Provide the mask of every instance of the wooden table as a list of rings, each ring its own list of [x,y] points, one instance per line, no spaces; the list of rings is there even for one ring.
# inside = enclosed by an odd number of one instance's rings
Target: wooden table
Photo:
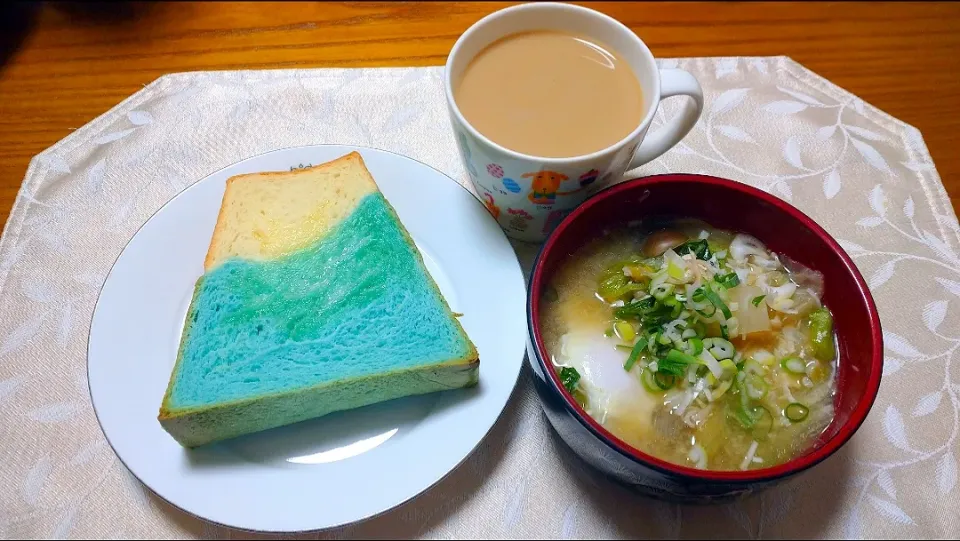
[[[20,7],[0,7],[0,127],[0,222],[5,223],[30,158],[163,74],[179,71],[295,67],[441,65],[458,35],[479,18],[507,3],[161,3],[141,2],[124,7],[101,4],[45,3],[31,10]],[[960,3],[597,3],[590,6],[622,20],[647,42],[657,57],[787,55],[887,112],[921,129],[956,209],[960,207],[960,43]]]

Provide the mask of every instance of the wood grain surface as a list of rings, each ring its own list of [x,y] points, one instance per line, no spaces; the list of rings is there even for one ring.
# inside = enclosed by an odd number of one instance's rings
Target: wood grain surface
[[[126,4],[48,2],[1,5],[0,13],[0,222],[5,223],[30,158],[165,73],[182,71],[345,66],[408,66],[441,65],[457,37],[474,21],[508,3],[347,3],[301,2],[294,3],[140,2]],[[960,206],[960,41],[960,3],[879,3],[779,2],[775,3],[599,2],[588,4],[619,19],[636,31],[658,57],[787,55],[883,110],[921,129],[956,210]]]

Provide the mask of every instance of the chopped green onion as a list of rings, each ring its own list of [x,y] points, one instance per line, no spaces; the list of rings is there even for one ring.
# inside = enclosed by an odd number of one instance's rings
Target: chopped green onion
[[[685,276],[685,269],[677,265],[673,261],[668,262],[667,271],[668,276],[676,280],[683,280]]]
[[[713,356],[718,360],[729,359],[733,358],[736,351],[732,343],[723,338],[708,338],[703,340],[703,346],[708,349]]]
[[[668,297],[663,302],[663,306],[671,308],[670,317],[676,319],[682,312],[684,307],[682,303],[673,297]]]
[[[614,330],[612,327],[607,329],[604,332],[604,336],[609,337],[611,337],[615,335]]]
[[[806,370],[805,364],[799,358],[793,357],[782,359],[780,364],[786,371],[793,374],[800,375],[805,374]]]
[[[650,294],[656,299],[662,301],[673,294],[675,290],[674,284],[664,282],[650,288]]]
[[[729,334],[727,325],[720,325],[721,337],[725,340],[729,340]]]
[[[652,353],[656,353],[656,347],[659,341],[659,339],[662,333],[658,330],[651,335],[649,341],[648,350]]]
[[[758,296],[753,298],[751,302],[755,307],[758,307],[761,302],[765,299],[766,295],[760,295]]]
[[[766,372],[765,367],[753,358],[749,358],[744,361],[742,368],[743,371],[749,374],[754,374],[759,376],[763,376]]]
[[[614,325],[614,329],[621,339],[626,342],[632,342],[636,336],[636,332],[633,327],[629,322],[622,320],[618,320]]]
[[[718,309],[722,312],[725,318],[732,318],[732,313],[717,293],[712,290],[709,284],[704,285],[706,286],[702,286],[704,296],[708,300]]]
[[[706,318],[708,318],[713,317],[713,316],[716,312],[716,307],[711,304],[712,305],[708,305],[705,307],[710,309],[709,313],[699,309],[696,309],[696,312],[700,315]]]
[[[620,319],[637,318],[656,308],[656,299],[651,296],[642,299],[641,300],[628,303],[621,307],[615,309],[614,316]]]
[[[768,391],[768,387],[765,381],[755,374],[750,374],[744,381],[744,388],[747,394],[751,399],[760,400],[764,398]]]
[[[645,315],[641,317],[641,323],[644,327],[649,328],[655,326],[659,326],[673,319],[671,310],[667,309],[654,312]]]
[[[715,281],[727,289],[730,289],[740,284],[740,280],[738,275],[734,271],[724,275],[717,274],[714,278]]]
[[[624,366],[625,371],[630,371],[633,367],[642,351],[647,347],[647,337],[640,337],[638,341],[634,345]]]
[[[569,367],[563,367],[560,371],[560,378],[563,385],[570,393],[574,392],[581,377],[579,373],[575,368]]]
[[[688,340],[689,349],[688,353],[692,355],[699,355],[703,351],[704,347],[704,341],[695,337]]]
[[[682,256],[686,254],[693,254],[698,259],[706,261],[710,259],[711,255],[707,240],[694,240],[692,241],[687,241],[674,249],[676,253]]]
[[[833,319],[830,313],[824,306],[810,313],[808,317],[810,332],[810,337],[814,355],[818,360],[825,361],[831,360],[835,355],[835,347],[833,333]]]
[[[720,361],[720,365],[724,370],[725,372],[736,373],[738,369],[737,365],[736,365],[732,359],[725,359]]]
[[[676,349],[670,349],[665,357],[658,361],[658,372],[662,372],[680,377],[684,375],[688,365],[695,364],[699,364],[699,360],[688,354],[682,352]]]
[[[655,383],[660,390],[668,390],[674,386],[676,382],[677,378],[670,374],[664,373],[659,371],[655,373],[653,378]]]
[[[735,419],[747,430],[751,430],[756,422],[752,414],[752,409],[749,404],[749,400],[739,383],[737,386],[738,387],[741,400],[741,404],[738,406],[729,405],[730,411]]]
[[[704,322],[698,320],[693,323],[692,328],[695,330],[697,337],[702,339],[706,336],[707,328]]]
[[[784,414],[787,419],[794,423],[801,422],[807,418],[809,414],[809,408],[802,404],[798,403],[791,403],[784,409]]]
[[[751,432],[755,440],[762,442],[766,440],[773,426],[773,415],[764,407],[759,405],[752,408],[751,415],[754,419],[754,423]]]
[[[712,401],[716,401],[720,399],[729,389],[733,385],[733,381],[731,378],[720,383],[720,385],[716,389],[712,391],[711,395],[712,397]]]
[[[663,391],[657,384],[655,377],[660,372],[655,372],[649,369],[645,369],[641,375],[641,382],[646,389],[650,392],[655,393],[659,393]]]
[[[769,411],[764,407],[760,405],[751,406],[751,402],[744,384],[738,382],[737,386],[740,397],[740,407],[733,407],[731,412],[733,416],[746,430],[750,431],[755,438],[762,441],[766,438],[773,425],[773,418]]]
[[[697,303],[705,302],[706,298],[704,291],[704,288],[701,286],[695,290],[692,294],[691,300]]]

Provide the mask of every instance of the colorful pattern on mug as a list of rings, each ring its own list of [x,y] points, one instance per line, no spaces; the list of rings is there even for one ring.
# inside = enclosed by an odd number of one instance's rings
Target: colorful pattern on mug
[[[561,210],[554,210],[550,212],[544,224],[542,231],[544,235],[549,234],[553,229],[557,227],[566,215],[570,213],[572,209],[565,209]]]
[[[596,169],[592,169],[579,177],[579,182],[581,187],[586,187],[595,182],[599,176],[599,171]]]
[[[529,200],[535,204],[552,204],[555,202],[557,195],[566,195],[575,192],[559,192],[560,184],[569,178],[562,173],[554,171],[546,170],[542,171],[523,173],[522,178],[532,178],[531,192],[528,196]]]
[[[495,203],[495,199],[490,193],[484,192],[484,203],[487,209],[495,219],[499,219],[500,213],[500,209]]]
[[[524,231],[528,228],[530,220],[533,220],[533,216],[523,209],[508,208],[508,213],[512,216],[508,222],[508,226],[517,231]]]
[[[499,179],[504,176],[504,172],[503,168],[499,165],[494,163],[490,163],[492,164],[487,165],[487,172],[493,177]]]

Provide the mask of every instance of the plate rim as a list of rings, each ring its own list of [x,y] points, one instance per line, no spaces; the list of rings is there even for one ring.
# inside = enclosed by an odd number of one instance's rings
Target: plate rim
[[[520,360],[505,400],[493,420],[469,450],[450,468],[430,484],[394,504],[381,510],[347,522],[310,529],[283,529],[277,530],[249,528],[229,524],[201,516],[163,497],[137,475],[120,454],[104,427],[94,398],[90,377],[91,356],[90,349],[94,321],[101,304],[103,290],[113,275],[117,264],[132,242],[153,219],[176,200],[208,179],[231,168],[263,158],[268,155],[292,151],[306,151],[310,149],[338,147],[360,152],[368,150],[389,154],[401,159],[409,160],[438,173],[467,193],[476,205],[483,206],[483,202],[465,186],[446,173],[415,158],[390,150],[364,145],[329,143],[288,146],[265,151],[221,167],[199,178],[173,195],[146,218],[126,241],[112,262],[103,282],[99,287],[87,331],[86,344],[86,367],[87,393],[99,428],[114,455],[139,484],[157,498],[191,517],[216,526],[249,533],[290,535],[325,532],[341,528],[355,526],[371,521],[399,508],[434,488],[462,466],[474,453],[500,421],[517,391],[519,381],[527,357],[525,333]],[[506,233],[496,224],[497,235],[507,243],[514,255],[513,264],[521,280],[521,286],[526,294],[527,285],[516,251]],[[494,218],[487,213],[487,220]],[[526,325],[526,316],[522,319]]]

